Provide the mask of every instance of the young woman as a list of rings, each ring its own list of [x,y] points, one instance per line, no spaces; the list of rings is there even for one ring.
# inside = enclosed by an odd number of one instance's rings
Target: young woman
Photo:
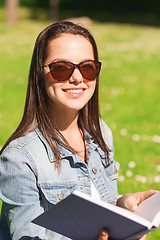
[[[3,201],[3,208],[1,218],[1,226],[3,234],[6,234],[4,239],[22,240],[25,239],[69,239],[31,223],[32,220],[50,207],[63,199],[76,189],[85,193],[93,195],[93,197],[128,208],[136,207],[142,201],[146,198],[155,193],[155,191],[149,191],[141,193],[131,194],[127,194],[117,200],[118,195],[117,190],[117,180],[119,164],[113,160],[114,151],[111,131],[100,117],[99,111],[98,96],[99,74],[101,66],[101,62],[99,62],[96,44],[93,37],[87,30],[80,26],[69,22],[64,21],[53,24],[42,31],[36,41],[30,69],[28,88],[24,113],[21,123],[1,150],[0,171],[0,197]],[[108,239],[108,233],[103,229],[98,240]]]

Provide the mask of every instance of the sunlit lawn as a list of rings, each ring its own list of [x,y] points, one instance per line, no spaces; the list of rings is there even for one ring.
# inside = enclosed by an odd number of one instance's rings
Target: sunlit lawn
[[[160,73],[159,69],[160,61],[160,29],[151,27],[111,24],[100,24],[96,23],[89,27],[95,37],[98,44],[100,59],[102,62],[102,70],[100,78],[100,96],[101,114],[103,118],[113,131],[115,151],[115,160],[119,161],[121,165],[119,175],[119,193],[141,191],[149,189],[160,189],[160,99],[159,94],[160,88]],[[48,23],[36,22],[24,20],[19,25],[9,27],[1,22],[0,25],[0,111],[0,145],[2,146],[19,122],[21,118],[24,106],[26,89],[28,73],[34,42],[37,35]],[[157,230],[149,235],[148,239],[153,240],[157,240],[160,236],[160,230]]]

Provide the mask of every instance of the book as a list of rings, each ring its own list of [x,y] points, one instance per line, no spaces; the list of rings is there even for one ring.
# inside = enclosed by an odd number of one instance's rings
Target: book
[[[129,240],[136,239],[159,227],[160,223],[160,192],[155,194],[144,201],[139,205],[135,212],[132,212],[126,209],[105,202],[101,200],[95,200],[90,196],[75,190],[73,193],[43,213],[32,221],[34,223],[68,237],[74,240],[93,240],[98,239],[101,230],[104,226],[108,230],[109,234],[109,239],[116,240]]]

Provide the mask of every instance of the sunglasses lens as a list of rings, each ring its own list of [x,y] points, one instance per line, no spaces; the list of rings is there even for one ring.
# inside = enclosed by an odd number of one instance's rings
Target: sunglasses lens
[[[83,62],[80,66],[80,70],[84,78],[88,80],[93,80],[97,78],[98,77],[101,65],[99,62],[91,61],[85,61],[87,62]]]
[[[87,80],[93,80],[97,78],[99,74],[101,66],[101,63],[97,61],[91,60],[87,61],[86,61],[79,63],[81,64],[75,65],[70,62],[63,62],[63,61],[51,63],[49,66],[50,70],[52,76],[55,81],[64,81],[68,80],[71,76],[75,68],[78,67],[83,77]]]
[[[54,62],[56,63],[52,63],[50,66],[50,68],[51,74],[54,79],[55,80],[60,81],[64,81],[69,79],[71,75],[73,70],[73,66],[71,64],[63,62]]]

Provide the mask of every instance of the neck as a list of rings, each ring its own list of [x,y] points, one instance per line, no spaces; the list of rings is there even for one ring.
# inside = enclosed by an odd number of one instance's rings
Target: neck
[[[78,122],[79,112],[75,111],[77,112],[71,111],[65,111],[60,112],[55,112],[51,115],[54,116],[54,119],[56,127],[61,133],[70,130],[68,131],[73,131],[78,128]]]
[[[85,145],[83,137],[83,133],[82,133],[81,129],[79,129],[78,123],[79,111],[71,111],[67,110],[69,111],[61,111],[55,112],[51,115],[54,116],[54,120],[56,125],[56,127],[59,131],[64,137],[67,141],[70,146],[72,147],[80,158],[85,161]]]

